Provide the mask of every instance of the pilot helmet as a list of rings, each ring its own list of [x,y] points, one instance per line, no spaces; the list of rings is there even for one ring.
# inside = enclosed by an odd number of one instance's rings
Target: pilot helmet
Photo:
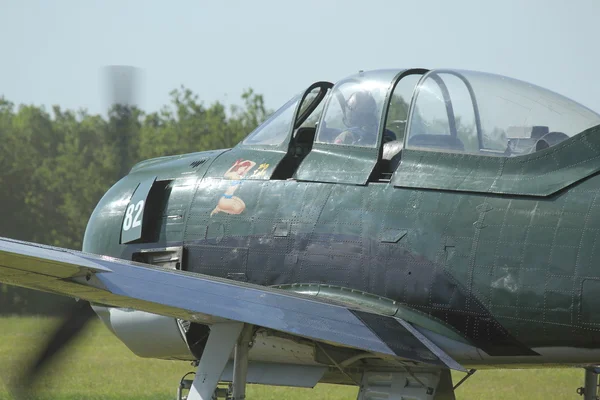
[[[377,124],[377,108],[376,101],[370,93],[366,91],[356,91],[348,98],[345,116],[345,122],[348,127],[363,127],[375,125]]]

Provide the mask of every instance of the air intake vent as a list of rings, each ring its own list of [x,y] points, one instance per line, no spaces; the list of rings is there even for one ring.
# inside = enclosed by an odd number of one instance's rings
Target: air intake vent
[[[195,168],[201,165],[206,162],[206,159],[200,159],[202,160],[198,160],[191,163],[190,166],[193,168]]]

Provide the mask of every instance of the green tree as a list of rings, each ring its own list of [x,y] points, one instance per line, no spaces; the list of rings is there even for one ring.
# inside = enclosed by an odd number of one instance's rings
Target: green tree
[[[107,118],[82,111],[63,110],[56,105],[49,114],[42,106],[22,105],[17,108],[5,98],[0,97],[0,214],[0,236],[79,250],[88,219],[101,196],[138,161],[161,156],[232,147],[264,120],[270,112],[265,107],[263,97],[250,89],[243,92],[241,106],[226,107],[218,101],[206,106],[188,88],[182,87],[171,92],[171,102],[160,110],[147,114],[134,107],[116,105],[109,110]],[[3,285],[0,289],[0,313],[56,311],[64,302],[64,298]]]

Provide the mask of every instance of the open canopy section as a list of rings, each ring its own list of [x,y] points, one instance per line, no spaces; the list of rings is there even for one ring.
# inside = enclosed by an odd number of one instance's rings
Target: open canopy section
[[[516,156],[536,152],[555,145],[589,128],[600,124],[600,115],[580,104],[554,92],[519,80],[482,72],[451,70],[433,70],[424,76],[416,87],[409,118],[409,126],[406,147],[444,151],[503,156]]]

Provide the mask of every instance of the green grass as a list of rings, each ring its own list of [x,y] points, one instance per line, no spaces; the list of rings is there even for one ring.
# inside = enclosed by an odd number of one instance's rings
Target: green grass
[[[93,324],[60,360],[60,365],[54,364],[54,369],[40,380],[40,399],[72,400],[81,399],[162,400],[174,399],[177,385],[183,374],[193,370],[188,362],[181,362],[141,359],[134,355],[98,322]],[[497,370],[479,371],[457,390],[457,399],[581,399],[574,391],[583,383],[583,371],[579,369],[548,369],[544,370]],[[51,331],[56,321],[48,318],[0,318],[0,399],[10,399],[5,383],[18,372],[18,365]],[[319,384],[315,389],[284,388],[249,385],[247,400],[318,399],[356,399],[357,388],[334,385]],[[456,373],[454,377],[455,382],[464,375]]]

